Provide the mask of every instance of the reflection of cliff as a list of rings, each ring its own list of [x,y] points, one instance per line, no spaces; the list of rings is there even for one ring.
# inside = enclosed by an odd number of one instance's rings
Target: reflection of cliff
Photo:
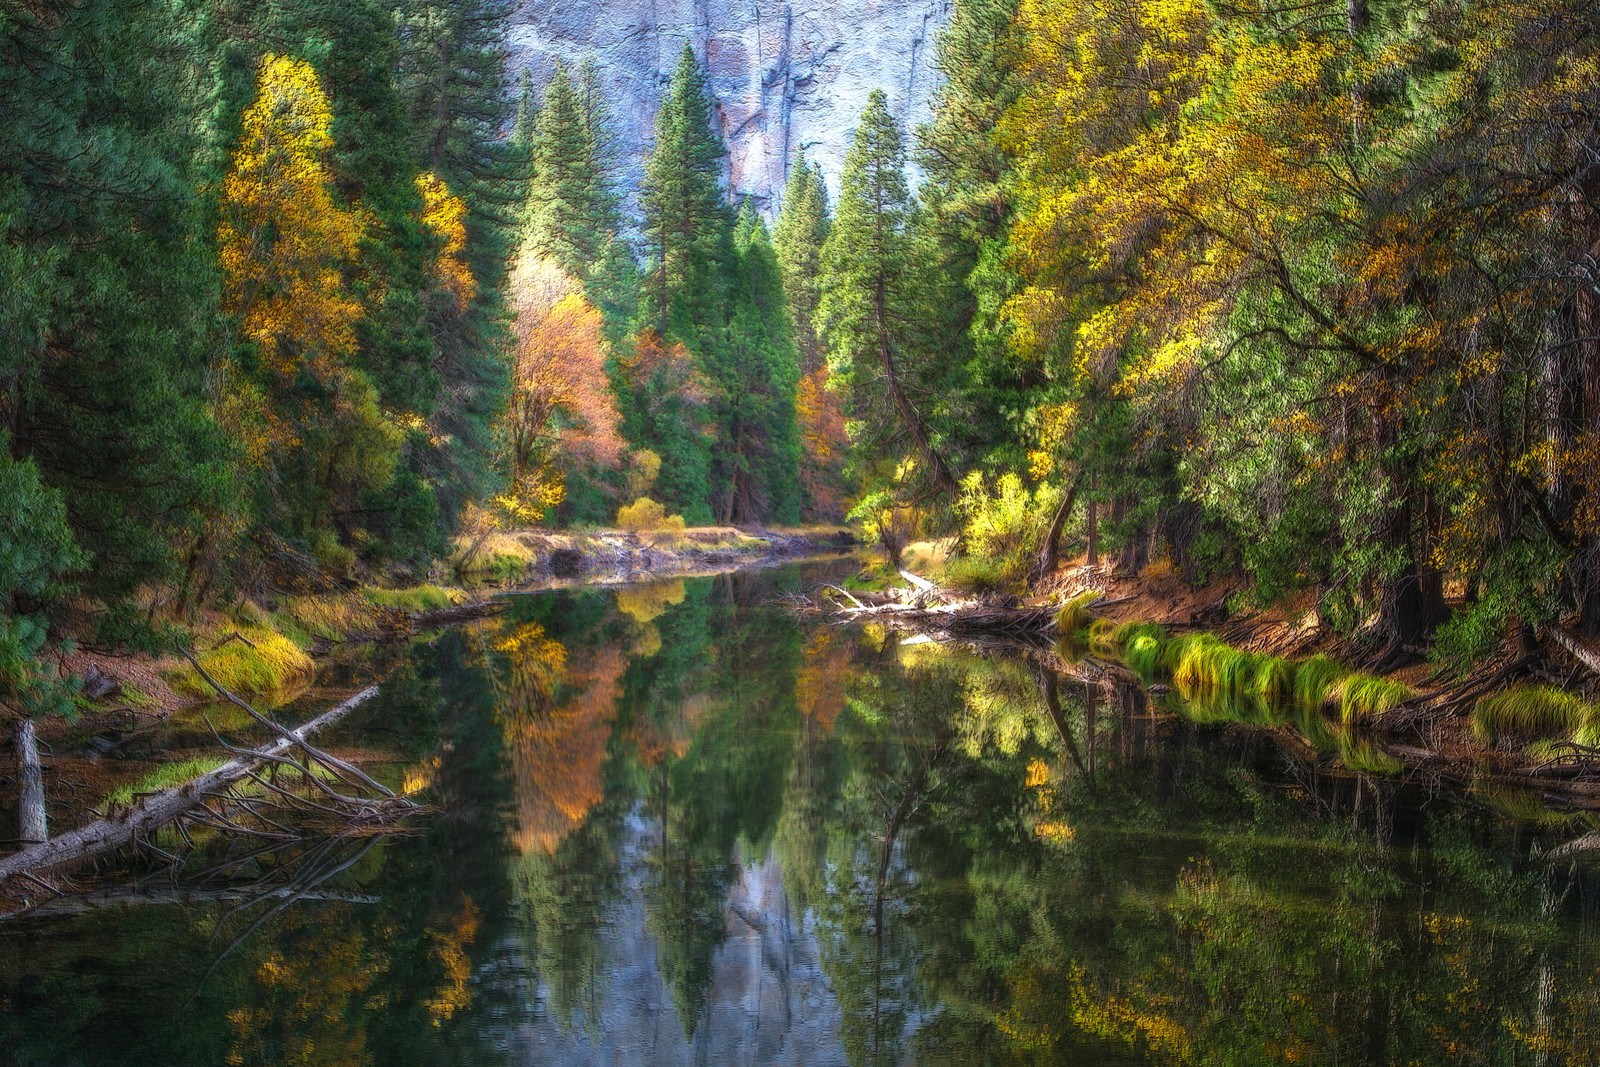
[[[575,691],[571,697],[549,711],[519,716],[507,726],[514,772],[518,812],[516,842],[521,853],[552,851],[604,797],[601,771],[616,712],[617,698],[626,661],[620,649],[606,646],[583,655],[567,667],[563,684]]]
[[[623,887],[600,930],[598,957],[605,962],[590,991],[570,1013],[554,1009],[549,988],[541,986],[534,1016],[513,1025],[505,1036],[514,1062],[559,1067],[602,1063],[618,1067],[702,1064],[833,1065],[846,1063],[838,1039],[838,1010],[820,966],[812,924],[793,922],[775,861],[741,866],[721,912],[721,944],[711,958],[709,1005],[689,1040],[660,967],[657,944],[646,919],[645,890],[652,876],[649,859],[660,847],[659,827],[637,810],[626,819],[618,849]]]

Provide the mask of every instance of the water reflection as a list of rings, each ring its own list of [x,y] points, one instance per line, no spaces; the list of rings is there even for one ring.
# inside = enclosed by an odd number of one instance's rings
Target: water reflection
[[[814,627],[770,606],[773,593],[824,576],[791,571],[670,583],[623,592],[528,597],[512,615],[393,653],[381,708],[346,739],[395,753],[393,774],[426,787],[444,813],[412,836],[379,844],[326,898],[302,902],[253,929],[224,902],[96,911],[0,928],[0,1047],[14,1064],[478,1064],[1591,1063],[1600,1052],[1596,893],[1583,869],[1539,866],[1534,853],[1583,829],[1524,791],[1491,787],[1469,798],[1381,775],[1383,754],[1348,745],[1342,766],[1205,706],[1176,713],[1090,664],[1063,676],[1043,660],[980,655],[866,630]]]

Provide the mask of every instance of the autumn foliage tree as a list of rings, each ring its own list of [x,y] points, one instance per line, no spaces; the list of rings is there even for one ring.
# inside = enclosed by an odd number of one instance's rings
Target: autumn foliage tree
[[[224,277],[224,307],[236,316],[244,346],[240,359],[225,369],[217,409],[220,421],[243,441],[273,508],[284,513],[298,533],[311,534],[339,521],[361,490],[385,485],[393,474],[400,434],[380,410],[371,380],[351,366],[362,309],[347,287],[364,229],[361,213],[338,202],[325,158],[332,145],[330,107],[313,67],[303,61],[269,54],[260,65],[255,102],[246,110],[223,190],[218,242]]]
[[[506,434],[510,456],[510,488],[497,501],[510,519],[521,523],[537,523],[561,503],[569,478],[622,469],[625,447],[620,432],[620,418],[607,375],[607,351],[601,314],[585,299],[579,284],[550,259],[530,255],[513,276],[516,339],[511,396],[506,417]]]

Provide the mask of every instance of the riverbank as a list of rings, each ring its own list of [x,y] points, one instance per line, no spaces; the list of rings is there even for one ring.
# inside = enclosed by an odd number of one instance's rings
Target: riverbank
[[[578,586],[610,586],[713,574],[852,550],[857,543],[851,530],[835,527],[751,531],[720,527],[656,533],[608,530],[569,532],[533,530],[497,534],[481,557],[487,566],[461,566],[460,555],[437,566],[424,584],[389,586],[354,583],[320,592],[242,598],[227,609],[203,611],[191,625],[198,661],[219,683],[263,708],[278,708],[306,694],[316,683],[320,668],[353,644],[396,638],[495,612],[508,595]],[[186,660],[177,655],[113,654],[79,648],[57,651],[53,658],[62,672],[85,680],[76,716],[46,718],[39,725],[52,834],[84,823],[114,795],[133,796],[171,783],[173,767],[195,768],[225,757],[205,726],[202,711],[213,710],[219,697]],[[13,826],[12,759],[0,763],[0,816],[7,831]],[[371,754],[339,752],[356,763]]]
[[[1520,784],[1562,804],[1600,809],[1600,695],[1588,662],[1597,653],[1568,631],[1532,651],[1509,642],[1497,654],[1465,671],[1451,671],[1428,659],[1426,648],[1380,649],[1324,625],[1311,598],[1264,610],[1242,608],[1237,583],[1220,582],[1196,590],[1159,566],[1136,576],[1078,562],[1060,569],[1027,598],[989,597],[971,611],[956,609],[961,637],[990,626],[1002,642],[1015,639],[1001,630],[1034,626],[1046,641],[1021,642],[1065,670],[1084,673],[1084,661],[1104,666],[1107,681],[1145,693],[1151,712],[1277,732],[1292,744],[1357,772],[1397,775],[1424,769],[1470,785],[1493,777]],[[919,588],[916,607],[873,620],[954,635],[950,605],[926,611],[929,593]],[[960,568],[944,569],[936,549],[925,545],[908,550],[907,560],[937,579],[961,576]]]

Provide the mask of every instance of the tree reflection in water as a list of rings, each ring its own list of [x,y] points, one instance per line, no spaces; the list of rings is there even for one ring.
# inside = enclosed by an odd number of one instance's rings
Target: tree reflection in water
[[[1172,709],[1087,664],[1067,675],[1046,659],[982,655],[866,630],[819,628],[771,606],[774,594],[824,576],[796,569],[636,589],[525,598],[511,617],[414,644],[388,666],[382,707],[356,728],[361,743],[394,751],[394,775],[422,785],[443,812],[413,836],[385,842],[340,884],[349,900],[304,901],[264,924],[219,964],[215,957],[243,922],[218,903],[94,911],[0,929],[0,1042],[15,1063],[698,1063],[823,1064],[978,1063],[1592,1063],[1600,1053],[1594,881],[1582,869],[1539,867],[1532,854],[1589,826],[1504,786],[1469,795],[1376,775],[1382,754],[1330,743],[1326,752],[1229,720],[1228,708]],[[181,1026],[161,1005],[185,1003]]]

